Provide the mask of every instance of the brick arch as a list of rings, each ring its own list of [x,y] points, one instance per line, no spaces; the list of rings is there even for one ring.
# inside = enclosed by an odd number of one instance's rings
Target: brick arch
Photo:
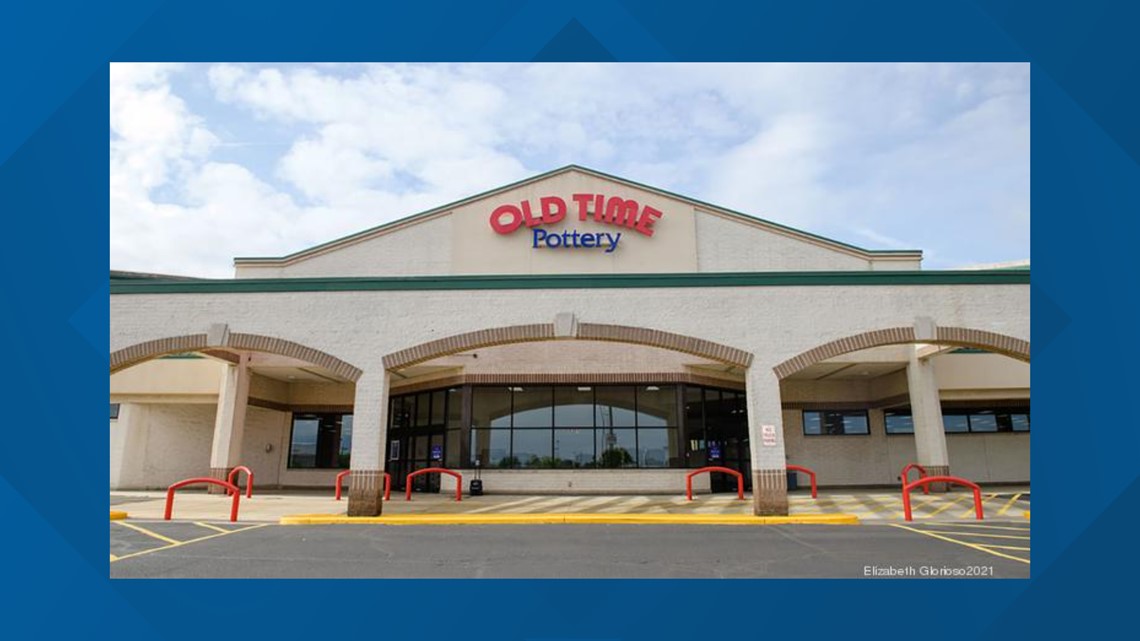
[[[823,360],[859,350],[888,345],[915,343],[926,343],[977,348],[1005,355],[1026,362],[1030,361],[1030,345],[1029,341],[990,331],[957,327],[937,327],[934,338],[917,339],[914,327],[896,327],[860,333],[829,342],[803,352],[777,365],[774,370],[778,378],[783,379]]]
[[[690,354],[731,365],[748,368],[753,358],[750,352],[699,338],[647,328],[604,324],[578,323],[575,336],[556,336],[553,323],[511,326],[478,330],[430,341],[383,356],[384,368],[391,370],[422,363],[436,358],[470,350],[519,343],[574,338],[584,340],[606,341],[649,346]]]
[[[210,345],[207,334],[203,333],[157,339],[140,343],[112,352],[110,356],[110,374],[148,360],[173,353],[197,351],[212,348],[225,348],[265,352],[298,359],[327,369],[353,382],[361,378],[362,370],[336,357],[316,349],[289,340],[256,334],[240,333],[230,333],[221,345]]]

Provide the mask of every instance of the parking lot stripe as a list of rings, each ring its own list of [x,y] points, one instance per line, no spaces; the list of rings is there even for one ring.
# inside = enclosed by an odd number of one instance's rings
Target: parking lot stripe
[[[147,529],[125,521],[118,520],[113,522],[125,527],[134,530],[151,537],[165,542],[171,544],[178,544],[182,542],[151,531]]]
[[[119,558],[114,555],[115,554],[110,554],[110,561],[113,562],[117,560]]]
[[[910,527],[903,525],[891,523],[890,526],[903,529],[920,534],[948,542],[964,546],[989,554],[1027,564],[1030,564],[1029,560],[988,549],[984,546],[959,540],[932,532]]]
[[[1027,536],[1017,536],[976,532],[956,531],[958,532],[950,531],[924,530],[924,532],[939,534],[944,534],[958,536],[983,537],[990,538],[1016,539],[1021,540],[1028,540],[1031,538]]]
[[[965,497],[959,497],[954,499],[941,507],[931,512],[928,516],[932,517],[941,513],[942,512],[952,508],[959,505],[960,503]]]
[[[1016,493],[1009,500],[996,514],[996,516],[1000,516],[1005,514],[1016,502],[1022,495],[1022,493]]]
[[[1010,546],[998,545],[985,544],[983,547],[995,549],[999,549],[1021,551],[1030,551],[1029,547]]]
[[[228,533],[230,530],[212,525],[207,523],[201,522],[194,522],[194,525],[213,530],[217,532]]]
[[[967,528],[978,528],[1013,531],[1024,532],[1029,532],[1030,528],[1009,526],[999,526],[987,525],[965,522],[948,521],[938,523],[938,527],[944,527],[949,526]]]
[[[120,561],[152,553],[171,549],[189,544],[195,543],[259,528],[265,527],[273,524],[269,523],[260,523],[249,527],[221,532],[160,547],[141,551],[114,558],[112,562]]]
[[[974,503],[972,496],[968,502],[968,509],[961,514],[958,518],[967,519],[975,516],[975,510]],[[997,498],[997,493],[991,494],[983,494],[981,498],[981,503],[984,510],[986,505],[987,501],[991,501]]]

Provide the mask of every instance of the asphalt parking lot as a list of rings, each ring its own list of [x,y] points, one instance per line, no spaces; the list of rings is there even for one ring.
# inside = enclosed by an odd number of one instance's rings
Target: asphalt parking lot
[[[791,577],[886,578],[1029,578],[1029,521],[877,523],[854,526],[808,525],[730,526],[674,525],[543,525],[443,526],[333,525],[289,526],[247,523],[131,520],[110,522],[111,578],[351,578],[766,578]]]

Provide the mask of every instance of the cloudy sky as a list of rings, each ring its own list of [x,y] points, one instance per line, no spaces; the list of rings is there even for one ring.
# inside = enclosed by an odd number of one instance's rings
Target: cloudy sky
[[[923,249],[927,270],[1030,258],[1029,69],[1027,64],[956,65],[584,64],[484,65],[182,65],[112,64],[110,72],[110,268],[209,277],[232,277],[232,257],[283,255],[573,162],[870,249]]]

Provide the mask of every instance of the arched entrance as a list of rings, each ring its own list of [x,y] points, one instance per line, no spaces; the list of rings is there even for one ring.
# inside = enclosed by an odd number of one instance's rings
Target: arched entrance
[[[886,485],[895,483],[900,470],[908,463],[919,463],[947,475],[953,462],[956,473],[985,482],[1019,484],[1029,482],[1029,341],[993,331],[960,327],[928,327],[896,327],[862,332],[818,345],[776,365],[773,370],[779,380],[785,428],[785,449],[789,462],[817,468],[825,485]]]
[[[361,369],[327,352],[282,338],[257,334],[214,332],[166,337],[135,344],[112,352],[110,362],[112,404],[122,407],[111,423],[111,487],[126,489],[163,487],[182,478],[207,475],[222,480],[235,465],[247,465],[268,485],[330,485],[336,473],[347,467],[351,441],[355,382],[363,375]]]
[[[744,412],[744,372],[752,360],[750,352],[710,340],[649,328],[601,324],[571,324],[569,331],[559,333],[557,323],[484,329],[439,339],[388,354],[383,361],[393,382],[389,390],[385,469],[403,474],[433,464],[433,454],[442,443],[444,464],[469,470],[477,459],[485,472],[498,476],[488,490],[567,493],[656,493],[682,490],[684,469],[705,465],[710,458],[748,470],[747,423]],[[435,419],[437,409],[448,416],[443,422]],[[452,411],[462,401],[464,411]],[[425,419],[424,406],[432,408]],[[462,415],[461,425],[452,421]]]

